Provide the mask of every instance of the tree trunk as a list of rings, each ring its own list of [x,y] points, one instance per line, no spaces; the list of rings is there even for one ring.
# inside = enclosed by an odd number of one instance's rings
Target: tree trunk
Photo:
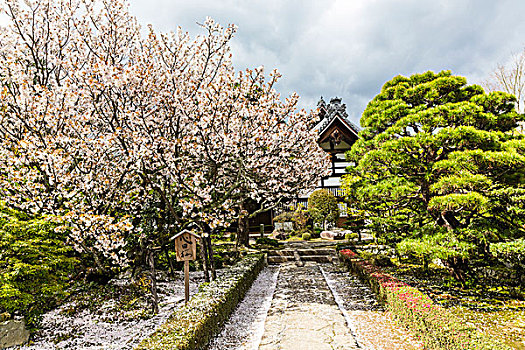
[[[153,250],[149,250],[148,255],[148,261],[150,268],[151,289],[153,306],[153,312],[154,314],[158,314],[159,310],[159,302],[157,290],[156,277],[155,265],[154,258],[154,254]]]
[[[461,227],[461,224],[452,211],[446,211],[441,213],[440,220],[438,220],[438,223],[442,226],[446,227],[448,231],[449,230],[452,230]]]
[[[216,278],[216,273],[214,261],[213,252],[213,248],[211,239],[211,235],[207,236],[209,237],[204,237],[205,240],[207,240],[207,248],[208,256],[210,264],[211,278],[211,280],[215,280]]]
[[[248,216],[243,202],[241,202],[240,207],[240,211],[238,220],[237,237],[237,245],[241,245],[247,247],[249,247],[249,216]]]
[[[82,242],[77,241],[78,244],[87,252],[92,256],[97,270],[96,273],[109,278],[111,277],[111,275],[110,271],[103,266],[102,260],[99,255],[95,250],[89,248]]]
[[[200,251],[201,257],[203,264],[203,269],[205,282],[210,282],[209,272],[208,265],[207,249],[206,244],[207,243],[205,238],[203,237],[201,241],[201,247]]]
[[[163,248],[164,252],[165,252],[166,258],[168,262],[170,271],[170,276],[171,278],[175,278],[174,268],[172,260],[169,255],[169,250],[167,245],[166,244]]]
[[[425,256],[422,258],[423,262],[423,270],[426,274],[429,270],[429,258],[426,256]]]
[[[457,280],[464,286],[466,281],[466,277],[465,272],[467,265],[467,263],[465,259],[454,257],[453,257],[446,260],[447,264],[451,269],[451,273],[453,277]]]

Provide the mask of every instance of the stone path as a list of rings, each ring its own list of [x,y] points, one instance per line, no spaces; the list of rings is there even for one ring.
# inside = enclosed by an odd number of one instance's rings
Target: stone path
[[[341,268],[336,264],[307,262],[300,266],[292,262],[266,268],[260,275],[221,333],[210,345],[209,350],[222,349],[298,350],[351,349],[403,350],[418,350],[424,347],[406,331],[394,322],[391,316],[378,304],[372,291],[354,276]]]
[[[265,331],[259,349],[266,350],[284,349],[288,350],[299,349],[305,350],[354,349],[358,348],[355,338],[345,323],[343,315],[339,309],[318,265],[314,263],[307,263],[302,267],[297,267],[294,263],[282,264],[275,294],[265,324]]]

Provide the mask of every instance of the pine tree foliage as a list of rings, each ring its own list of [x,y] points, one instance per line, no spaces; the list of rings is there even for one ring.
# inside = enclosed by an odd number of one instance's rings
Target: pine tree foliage
[[[381,241],[393,243],[408,239],[419,239],[432,244],[440,244],[440,240],[431,239],[432,234],[447,232],[448,240],[467,243],[451,245],[452,251],[456,245],[462,252],[452,252],[447,256],[465,259],[464,248],[473,245],[470,252],[487,250],[488,243],[525,235],[525,138],[514,130],[523,116],[516,112],[514,96],[501,92],[486,93],[478,85],[468,85],[465,78],[451,75],[448,70],[438,73],[428,72],[407,77],[399,76],[384,84],[382,90],[368,105],[361,119],[362,131],[359,139],[346,157],[357,164],[343,180],[351,206],[364,211],[372,229]]]
[[[68,296],[67,289],[79,265],[78,255],[74,253],[72,248],[66,244],[66,234],[54,230],[56,225],[42,217],[30,218],[23,213],[5,208],[4,203],[0,202],[0,313],[18,314],[25,316],[28,326],[33,327],[37,324],[42,312],[51,308]]]

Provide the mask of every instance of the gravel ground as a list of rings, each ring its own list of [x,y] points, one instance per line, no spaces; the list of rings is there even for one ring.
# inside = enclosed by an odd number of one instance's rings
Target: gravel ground
[[[144,338],[150,334],[159,326],[165,322],[174,309],[184,304],[184,282],[181,272],[175,280],[158,282],[159,302],[159,313],[153,317],[145,318],[138,316],[137,310],[123,311],[115,307],[116,302],[111,299],[107,301],[95,312],[85,308],[80,311],[74,303],[66,303],[44,315],[40,329],[30,344],[13,348],[19,350],[43,350],[60,349],[105,350],[113,349],[126,350],[131,350]],[[190,272],[190,296],[198,291],[198,285],[204,281],[202,272]],[[128,280],[114,280],[110,282],[116,284],[128,283]]]
[[[298,266],[294,263],[281,263],[281,269],[273,299],[265,324],[265,328],[259,350],[345,350],[358,349],[359,347],[354,336],[349,328],[320,269],[321,264],[306,261],[303,266]]]
[[[271,304],[279,273],[279,267],[272,266],[264,269],[255,281],[243,300],[238,306],[221,332],[210,344],[208,350],[238,350],[257,349],[263,333],[266,316]]]

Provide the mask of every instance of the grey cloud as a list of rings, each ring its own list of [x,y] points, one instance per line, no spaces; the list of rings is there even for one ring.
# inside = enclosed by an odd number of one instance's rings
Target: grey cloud
[[[155,27],[165,31],[179,25],[192,33],[198,32],[197,22],[209,15],[222,24],[235,23],[240,29],[232,44],[235,66],[239,69],[263,65],[269,70],[277,67],[284,75],[278,87],[284,96],[296,91],[302,96],[301,107],[314,109],[321,94],[327,99],[336,95],[342,97],[354,122],[358,123],[359,118],[368,101],[378,93],[384,82],[399,74],[407,75],[428,70],[452,69],[453,73],[466,76],[471,83],[476,83],[487,77],[498,62],[503,62],[514,52],[521,51],[524,43],[525,21],[521,20],[525,9],[525,2],[518,0],[448,0],[434,1],[412,0],[332,0],[328,1],[314,0],[267,0],[186,1],[178,0],[131,0],[132,10],[142,23],[153,23]]]

